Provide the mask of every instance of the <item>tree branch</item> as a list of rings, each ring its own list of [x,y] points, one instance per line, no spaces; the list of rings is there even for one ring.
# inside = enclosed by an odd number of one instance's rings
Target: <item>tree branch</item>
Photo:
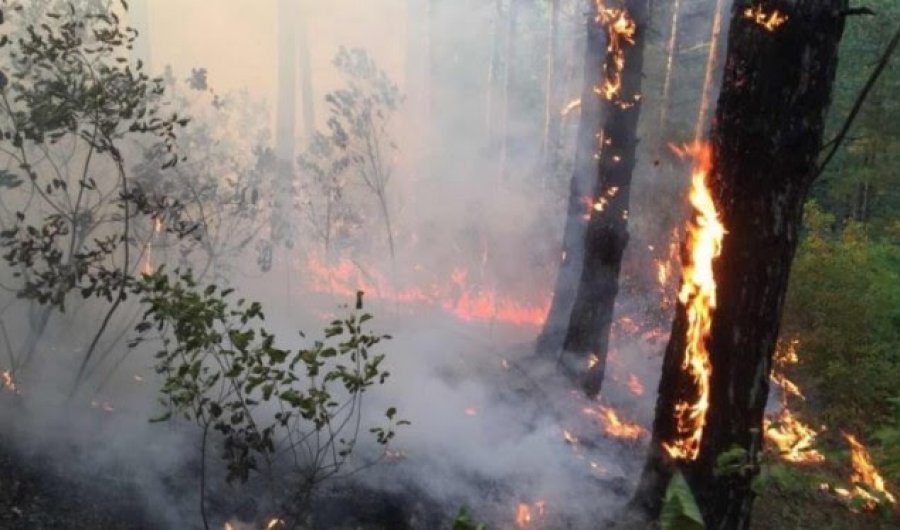
[[[840,146],[844,140],[869,93],[888,64],[891,57],[897,46],[900,41],[900,28],[898,28],[888,45],[859,95],[842,127],[834,138],[823,146],[823,149],[829,146],[832,147],[819,166],[813,178],[819,177],[835,155]]]

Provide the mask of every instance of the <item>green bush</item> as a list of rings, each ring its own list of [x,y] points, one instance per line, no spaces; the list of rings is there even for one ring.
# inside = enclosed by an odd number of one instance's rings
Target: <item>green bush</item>
[[[900,384],[900,249],[895,245],[869,238],[863,225],[852,223],[834,232],[835,219],[821,210],[815,203],[810,203],[806,213],[807,231],[796,258],[786,302],[783,326],[783,338],[799,339],[800,364],[798,374],[820,417],[832,430],[845,429],[868,434],[876,427],[892,421],[891,398],[895,397]]]

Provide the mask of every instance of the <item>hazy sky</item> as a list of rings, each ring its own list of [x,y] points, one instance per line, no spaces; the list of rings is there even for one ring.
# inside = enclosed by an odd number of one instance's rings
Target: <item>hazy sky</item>
[[[266,98],[272,111],[276,95],[277,33],[278,0],[144,0],[147,5],[153,69],[159,72],[167,64],[173,66],[177,75],[183,77],[194,67],[206,67],[209,71],[209,80],[212,87],[222,93],[247,87],[253,94]],[[318,99],[335,85],[330,61],[340,45],[367,48],[385,70],[400,82],[406,36],[404,0],[293,0],[308,5],[314,90]]]

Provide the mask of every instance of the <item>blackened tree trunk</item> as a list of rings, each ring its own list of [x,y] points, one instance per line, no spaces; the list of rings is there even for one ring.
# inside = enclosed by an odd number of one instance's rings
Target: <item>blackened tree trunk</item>
[[[694,461],[671,460],[660,445],[675,437],[675,404],[694,387],[681,371],[687,325],[685,307],[679,304],[665,356],[649,457],[633,507],[653,517],[658,516],[665,487],[674,469],[681,469],[688,479],[709,529],[742,530],[748,528],[753,498],[751,481],[758,471],[754,463],[762,443],[762,421],[769,388],[769,376],[791,264],[797,245],[804,202],[817,172],[816,157],[822,145],[824,118],[831,96],[836,67],[838,46],[845,25],[840,10],[847,8],[847,0],[779,0],[762,3],[766,10],[777,9],[789,16],[785,24],[771,32],[743,16],[744,6],[737,4],[731,16],[726,64],[712,138],[712,165],[710,187],[726,230],[721,255],[714,263],[717,297],[708,344],[712,370],[709,407],[697,457]],[[736,467],[717,467],[717,458],[733,449]]]
[[[636,25],[633,37],[618,36],[624,66],[619,74],[614,73],[617,59],[614,45],[607,46],[605,83],[616,83],[615,76],[620,75],[621,86],[614,96],[602,95],[603,126],[599,140],[599,161],[586,234],[582,271],[563,346],[565,367],[571,372],[580,369],[572,364],[586,360],[591,354],[597,357],[584,376],[583,385],[587,395],[594,396],[601,390],[622,260],[629,237],[627,227],[631,182],[636,159],[637,128],[641,107],[641,95],[643,56],[647,31],[648,6],[646,0],[625,0],[623,7]],[[613,28],[620,26],[615,16],[607,24],[609,38],[614,39]]]
[[[595,156],[598,150],[597,139],[601,130],[600,100],[594,90],[602,78],[606,43],[603,28],[596,23],[596,9],[594,0],[585,0],[588,7],[586,37],[584,57],[584,76],[580,110],[581,114],[576,140],[575,160],[568,200],[560,263],[551,305],[541,333],[537,341],[536,351],[540,354],[555,354],[561,349],[576,293],[583,262],[587,207],[585,200],[591,197],[593,180],[596,174],[598,165]]]

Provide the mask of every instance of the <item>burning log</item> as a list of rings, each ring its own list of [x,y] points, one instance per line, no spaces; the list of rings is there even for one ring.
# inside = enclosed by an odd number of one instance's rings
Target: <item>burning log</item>
[[[667,483],[676,467],[683,472],[693,491],[708,528],[748,529],[753,501],[751,482],[758,471],[755,458],[762,446],[763,419],[768,396],[770,372],[791,263],[797,246],[804,202],[817,172],[817,156],[821,148],[825,114],[830,100],[844,21],[839,14],[847,0],[803,0],[790,4],[787,22],[773,33],[744,18],[740,10],[732,13],[725,70],[712,137],[708,185],[712,202],[727,233],[721,241],[721,253],[706,273],[715,285],[712,321],[698,327],[698,316],[691,306],[698,293],[680,297],[663,365],[650,454],[632,509],[656,519]],[[717,472],[718,457],[725,453],[743,455],[747,462],[732,473]],[[692,354],[705,349],[708,359]]]

